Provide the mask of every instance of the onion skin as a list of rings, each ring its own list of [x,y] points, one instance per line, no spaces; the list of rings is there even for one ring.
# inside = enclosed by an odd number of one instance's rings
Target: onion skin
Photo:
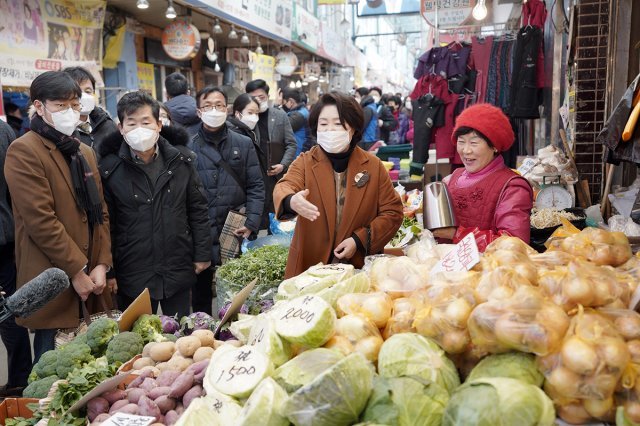
[[[562,364],[574,372],[580,375],[590,375],[594,373],[599,363],[599,358],[594,348],[590,345],[586,343],[576,336],[572,336],[565,341],[561,350],[562,360]]]
[[[356,350],[347,337],[335,335],[327,341],[323,347],[335,350],[340,352],[346,356],[354,352]]]
[[[467,332],[462,330],[446,332],[441,339],[441,345],[443,350],[448,353],[452,354],[456,354],[463,353],[468,347],[470,343],[470,338]]]
[[[557,413],[559,417],[568,423],[578,425],[582,425],[588,423],[591,419],[591,417],[582,404],[576,403],[565,405],[557,406]]]
[[[636,339],[640,338],[640,315],[630,310],[628,315],[622,315],[615,319],[614,324],[616,328],[625,340],[629,340]]]
[[[630,356],[628,348],[624,341],[620,338],[604,337],[598,341],[598,352],[601,358],[612,371],[622,371],[626,366],[630,360]]]
[[[637,340],[632,340],[627,342],[627,347],[630,353],[632,362],[640,364],[640,340],[635,339]]]
[[[626,414],[631,421],[638,423],[640,423],[640,402],[636,401],[631,401],[629,400],[624,402],[623,406]]]
[[[574,397],[579,393],[580,385],[582,381],[581,377],[567,368],[558,365],[547,377],[548,386],[550,386],[553,392],[564,397]]]
[[[610,412],[613,405],[613,397],[610,397],[603,400],[591,399],[587,399],[583,401],[584,408],[590,415],[596,418],[602,418],[606,416]]]

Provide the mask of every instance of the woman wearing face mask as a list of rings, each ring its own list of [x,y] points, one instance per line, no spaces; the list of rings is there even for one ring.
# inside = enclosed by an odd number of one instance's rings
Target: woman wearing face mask
[[[274,200],[278,220],[287,220],[298,216],[295,233],[290,248],[285,275],[288,278],[299,274],[318,262],[329,263],[343,262],[352,264],[358,268],[362,267],[366,255],[380,253],[399,228],[403,217],[402,203],[391,183],[388,173],[379,159],[367,153],[357,146],[361,138],[364,121],[362,109],[355,99],[345,94],[333,92],[321,97],[311,111],[309,122],[312,134],[317,137],[317,146],[302,154],[296,159],[283,179],[279,181],[274,190]]]
[[[460,226],[456,228],[447,228],[434,231],[435,236],[457,242],[473,231],[478,241],[481,236],[488,243],[502,233],[517,237],[528,243],[530,238],[530,226],[529,221],[533,199],[533,192],[528,182],[505,165],[501,153],[507,151],[514,142],[515,137],[509,120],[500,109],[488,104],[477,104],[465,110],[458,116],[451,140],[456,146],[464,166],[444,179],[452,196],[455,214]]]
[[[163,127],[171,126],[172,125],[172,121],[170,112],[166,106],[162,103],[158,102],[160,108],[159,117],[160,117],[160,121]]]

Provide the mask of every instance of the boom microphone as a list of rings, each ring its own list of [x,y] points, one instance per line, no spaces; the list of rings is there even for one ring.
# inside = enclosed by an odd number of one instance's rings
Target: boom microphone
[[[57,268],[49,268],[44,271],[21,287],[12,295],[7,298],[0,296],[0,323],[13,316],[24,318],[28,317],[40,309],[67,289],[70,285],[69,279],[65,272]]]

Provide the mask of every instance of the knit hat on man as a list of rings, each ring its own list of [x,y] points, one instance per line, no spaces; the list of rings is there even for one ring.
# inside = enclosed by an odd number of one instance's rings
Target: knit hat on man
[[[508,118],[501,109],[487,103],[483,103],[474,105],[466,109],[457,117],[451,140],[454,145],[457,143],[456,132],[459,128],[468,127],[476,130],[489,139],[489,142],[500,152],[506,151],[513,145],[515,137],[512,127]]]

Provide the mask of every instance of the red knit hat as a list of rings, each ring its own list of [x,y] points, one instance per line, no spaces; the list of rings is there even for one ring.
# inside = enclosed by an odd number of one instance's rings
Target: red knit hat
[[[513,145],[515,137],[512,127],[508,118],[501,109],[487,103],[473,105],[466,109],[457,117],[454,130],[451,136],[451,140],[454,145],[458,142],[455,134],[458,129],[462,127],[468,127],[478,131],[488,138],[492,145],[500,152],[506,151]]]

